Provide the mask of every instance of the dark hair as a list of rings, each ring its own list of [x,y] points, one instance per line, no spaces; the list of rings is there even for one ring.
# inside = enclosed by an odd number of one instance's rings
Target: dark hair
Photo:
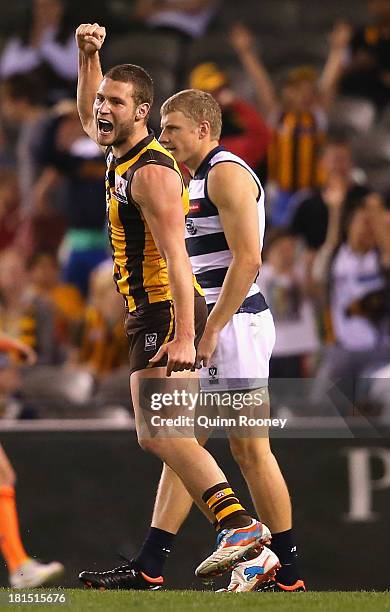
[[[14,100],[25,100],[34,106],[38,106],[44,104],[46,92],[42,78],[39,72],[32,72],[25,74],[20,74],[12,76],[4,80],[1,85],[2,92]]]
[[[153,82],[151,77],[148,72],[139,66],[131,64],[122,64],[113,67],[104,74],[104,78],[108,78],[112,80],[127,83],[132,83],[134,87],[133,99],[136,105],[147,103],[152,107],[154,94],[153,89]]]

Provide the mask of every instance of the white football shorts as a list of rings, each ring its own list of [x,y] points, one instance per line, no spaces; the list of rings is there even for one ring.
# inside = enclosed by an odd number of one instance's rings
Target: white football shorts
[[[243,389],[255,389],[267,386],[269,373],[269,362],[275,342],[275,328],[273,318],[270,309],[257,313],[250,313],[244,312],[235,314],[222,330],[219,335],[217,347],[207,367],[203,367],[200,371],[202,389],[213,391]]]

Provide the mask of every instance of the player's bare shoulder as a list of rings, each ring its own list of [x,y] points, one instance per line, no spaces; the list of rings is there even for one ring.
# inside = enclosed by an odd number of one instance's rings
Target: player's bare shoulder
[[[218,207],[223,206],[225,202],[231,201],[239,197],[241,199],[243,193],[250,195],[257,199],[259,188],[250,172],[241,164],[231,160],[227,160],[219,162],[212,167],[209,171],[207,179],[207,188],[210,198]]]
[[[151,160],[137,170],[134,174],[131,185],[131,194],[133,199],[140,205],[147,205],[156,204],[160,201],[172,198],[176,199],[180,199],[182,190],[182,182],[178,173],[172,168],[159,164],[155,163]]]

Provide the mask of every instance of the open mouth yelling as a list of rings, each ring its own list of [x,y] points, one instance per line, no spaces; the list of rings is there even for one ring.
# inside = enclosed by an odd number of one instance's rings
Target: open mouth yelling
[[[98,122],[98,129],[99,133],[104,134],[106,135],[111,133],[114,127],[112,123],[109,121],[101,119],[98,119],[97,124]]]

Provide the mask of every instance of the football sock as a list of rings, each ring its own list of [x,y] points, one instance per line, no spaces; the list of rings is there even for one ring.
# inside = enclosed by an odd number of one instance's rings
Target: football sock
[[[279,558],[282,567],[277,573],[276,580],[282,584],[288,586],[293,585],[300,577],[297,562],[297,548],[295,544],[292,529],[278,533],[273,533],[270,547]]]
[[[138,555],[134,559],[133,561],[137,568],[141,570],[151,578],[156,578],[162,575],[165,562],[171,552],[173,543],[175,538],[175,534],[153,527],[151,527]]]
[[[13,572],[23,563],[29,558],[24,548],[20,538],[14,488],[11,486],[0,486],[0,548],[7,565],[9,572]]]
[[[217,523],[217,531],[227,528],[229,529],[247,526],[253,521],[250,516],[243,507],[227,482],[222,482],[211,487],[203,494],[202,498],[210,510],[214,513]]]

